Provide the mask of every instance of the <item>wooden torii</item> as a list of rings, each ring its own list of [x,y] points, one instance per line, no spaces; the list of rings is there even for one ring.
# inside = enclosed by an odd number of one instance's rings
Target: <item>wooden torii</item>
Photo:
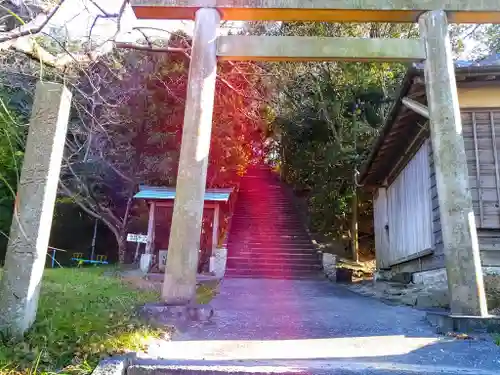
[[[500,3],[495,0],[234,0],[130,0],[136,16],[143,19],[172,19],[195,20],[188,88],[175,202],[167,266],[163,288],[162,297],[166,303],[188,303],[194,296],[196,283],[197,251],[201,224],[214,99],[217,60],[308,61],[317,60],[382,61],[425,61],[425,76],[429,117],[440,209],[452,314],[456,316],[487,317],[487,309],[476,229],[468,180],[466,157],[461,128],[461,122],[448,23],[500,23]],[[421,40],[248,36],[216,36],[220,20],[258,21],[404,22],[419,22]]]

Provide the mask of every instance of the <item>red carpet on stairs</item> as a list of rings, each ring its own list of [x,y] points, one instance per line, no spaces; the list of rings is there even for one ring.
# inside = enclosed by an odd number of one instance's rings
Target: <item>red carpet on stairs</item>
[[[226,273],[226,277],[273,278],[284,279],[307,278],[315,278],[320,275],[321,263],[319,256],[302,224],[293,204],[286,195],[285,188],[277,175],[271,171],[269,167],[262,165],[251,168],[242,179],[231,226],[228,243],[228,255]]]

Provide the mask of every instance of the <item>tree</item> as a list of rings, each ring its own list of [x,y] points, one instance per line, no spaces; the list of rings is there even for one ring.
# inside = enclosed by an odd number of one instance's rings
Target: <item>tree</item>
[[[116,237],[120,262],[125,261],[125,237],[132,206],[132,198],[140,183],[175,186],[180,148],[189,63],[189,54],[160,54],[128,50],[114,53],[92,64],[80,73],[75,83],[74,111],[67,142],[67,147],[60,184],[62,193],[71,198],[88,214],[102,221]],[[260,98],[264,93],[257,77],[245,78],[245,74],[253,66],[243,63],[238,64],[224,63],[219,67],[220,75],[217,85],[207,187],[235,186],[238,174],[242,172],[252,157],[253,150],[261,139]],[[170,40],[169,45],[179,49],[188,49],[190,41],[185,34]]]

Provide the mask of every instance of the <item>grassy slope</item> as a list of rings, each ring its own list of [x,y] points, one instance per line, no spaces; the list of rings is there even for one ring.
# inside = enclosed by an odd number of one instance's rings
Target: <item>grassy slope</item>
[[[85,268],[83,269],[49,269],[45,271],[36,323],[22,342],[0,340],[0,374],[30,373],[37,364],[38,374],[53,371],[82,374],[90,373],[94,365],[104,356],[129,350],[139,350],[146,339],[158,336],[162,333],[141,324],[134,315],[135,307],[145,302],[158,300],[159,296],[153,291],[139,291],[126,285],[118,279],[101,275],[104,270],[97,268]]]

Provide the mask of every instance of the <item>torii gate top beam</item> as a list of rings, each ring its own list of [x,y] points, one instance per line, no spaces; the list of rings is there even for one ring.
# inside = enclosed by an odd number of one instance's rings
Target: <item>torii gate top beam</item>
[[[447,12],[449,22],[456,23],[500,23],[500,5],[499,0],[130,0],[137,17],[144,19],[194,19],[195,12],[201,8],[217,8],[221,14],[222,20],[248,21],[319,21],[342,22],[417,22],[418,17],[424,12],[432,10],[443,10]]]

